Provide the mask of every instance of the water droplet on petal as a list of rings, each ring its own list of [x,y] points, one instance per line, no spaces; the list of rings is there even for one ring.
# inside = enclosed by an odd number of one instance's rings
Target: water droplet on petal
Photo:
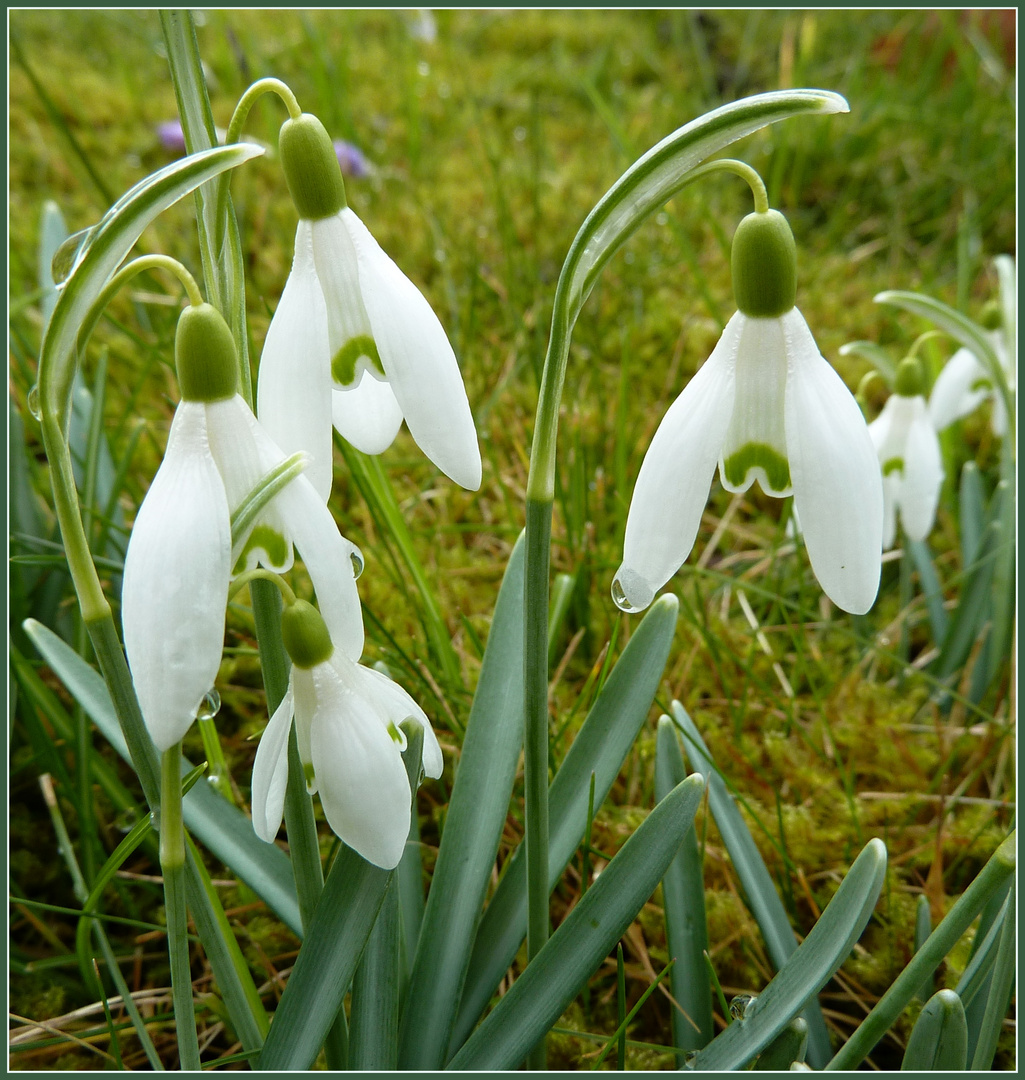
[[[354,547],[350,557],[353,569],[355,580],[360,577],[364,568],[364,560],[360,550]]]
[[[635,613],[644,609],[640,606],[634,605],[629,600],[622,586],[618,577],[612,582],[611,592],[613,601],[619,609],[627,613]]]
[[[27,404],[29,411],[36,420],[41,420],[41,408],[39,398],[39,391],[38,384],[34,384],[28,393]]]
[[[729,1007],[731,1016],[736,1020],[743,1021],[746,1017],[751,1007],[758,998],[754,995],[741,994],[734,997],[731,1001]]]
[[[221,700],[219,694],[216,689],[211,689],[205,696],[197,712],[197,718],[201,720],[206,720],[213,719],[217,714],[221,707]]]

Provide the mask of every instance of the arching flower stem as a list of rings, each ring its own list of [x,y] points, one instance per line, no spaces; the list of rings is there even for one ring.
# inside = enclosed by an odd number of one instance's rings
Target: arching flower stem
[[[228,126],[225,137],[225,145],[237,142],[249,112],[257,99],[267,93],[275,93],[284,103],[292,120],[302,115],[302,111],[293,92],[287,84],[277,78],[262,78],[254,83],[244,92],[235,109]]]

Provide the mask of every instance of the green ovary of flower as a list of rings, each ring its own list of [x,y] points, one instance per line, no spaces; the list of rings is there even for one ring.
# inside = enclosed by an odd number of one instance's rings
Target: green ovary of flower
[[[784,456],[768,444],[759,442],[748,442],[724,461],[723,467],[726,480],[736,488],[741,488],[752,469],[759,468],[763,470],[767,481],[773,491],[784,491],[792,485],[788,461]]]
[[[361,358],[365,358],[375,367],[382,377],[386,377],[375,340],[368,335],[359,335],[352,338],[339,349],[332,360],[331,367],[333,381],[338,385],[348,387],[354,383],[356,375],[356,365]]]
[[[265,524],[257,524],[248,539],[244,548],[235,564],[234,573],[239,574],[246,568],[247,556],[255,550],[262,549],[273,565],[280,566],[286,562],[289,554],[284,537],[280,532]]]

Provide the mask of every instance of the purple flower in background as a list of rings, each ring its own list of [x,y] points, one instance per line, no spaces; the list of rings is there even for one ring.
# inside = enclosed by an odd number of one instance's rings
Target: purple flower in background
[[[358,178],[364,178],[370,175],[371,167],[358,147],[341,139],[334,139],[333,145],[342,175]]]
[[[180,120],[175,119],[158,124],[156,130],[159,141],[162,147],[169,152],[185,153],[186,149],[185,139]]]

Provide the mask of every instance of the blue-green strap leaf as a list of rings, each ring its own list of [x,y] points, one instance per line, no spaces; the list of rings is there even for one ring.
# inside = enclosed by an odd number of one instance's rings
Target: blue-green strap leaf
[[[652,893],[691,825],[705,787],[700,775],[688,777],[660,802],[624,845],[503,998],[448,1065],[453,1070],[515,1069],[534,1044],[549,1030],[614,945]]]
[[[953,990],[943,989],[931,997],[920,1014],[907,1045],[900,1070],[931,1071],[961,1071],[965,1069],[967,1058],[967,1027],[963,1003]]]

